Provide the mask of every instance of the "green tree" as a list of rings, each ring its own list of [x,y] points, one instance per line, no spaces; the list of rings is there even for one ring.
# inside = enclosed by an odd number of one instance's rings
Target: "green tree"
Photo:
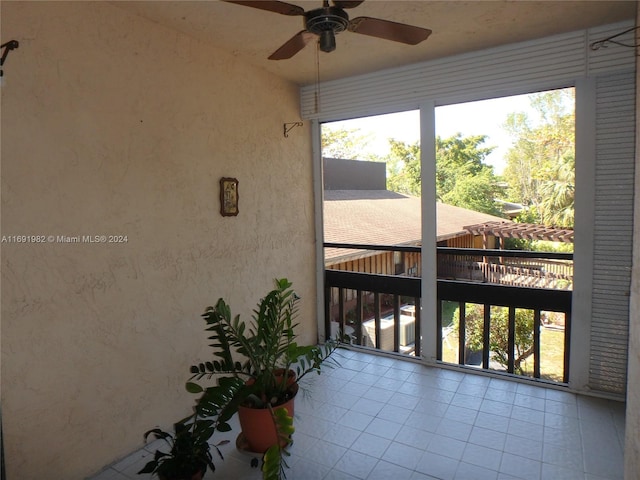
[[[451,190],[442,196],[442,201],[447,204],[497,216],[502,216],[503,213],[494,200],[499,196],[501,192],[491,171],[486,168],[474,175],[460,175]]]
[[[371,153],[368,149],[369,144],[372,140],[372,135],[362,135],[359,129],[332,128],[328,126],[323,126],[321,136],[322,156],[329,158],[368,160],[373,161],[384,161],[381,157]]]
[[[509,354],[508,325],[509,309],[505,307],[492,306],[490,314],[490,326],[489,347],[492,354],[491,358],[506,369],[508,365]],[[514,373],[524,374],[523,362],[533,354],[534,315],[532,310],[516,309],[515,316],[515,338],[514,361]],[[484,323],[484,306],[477,304],[465,304],[465,347],[473,351],[481,351],[483,347]],[[454,331],[459,334],[459,308],[454,313]]]
[[[446,195],[454,189],[457,182],[462,178],[484,174],[484,180],[496,183],[492,168],[484,163],[487,157],[494,149],[493,147],[481,147],[488,137],[484,135],[462,137],[461,132],[455,135],[447,138],[436,137],[436,196],[442,201]]]
[[[572,227],[574,220],[575,166],[575,115],[572,107],[574,103],[574,89],[562,89],[534,94],[530,95],[530,103],[539,118],[537,122],[525,113],[515,112],[508,115],[504,127],[514,140],[513,147],[507,152],[506,159],[507,165],[502,175],[509,185],[507,194],[508,200],[526,205],[530,210],[529,217],[536,223],[559,226]]]
[[[540,214],[543,224],[566,227],[573,227],[575,218],[574,216],[575,208],[575,160],[573,154],[567,154],[552,165],[542,175],[543,179],[540,185],[540,192],[542,199],[540,205]]]
[[[480,146],[485,142],[487,137],[483,135],[464,137],[460,133],[448,138],[436,137],[436,195],[438,199],[449,204],[493,215],[501,215],[501,211],[494,201],[501,193],[491,166],[483,163],[494,148]],[[390,139],[391,153],[388,162],[388,176],[387,185],[389,190],[419,196],[421,187],[420,154],[419,142],[408,144]]]
[[[390,148],[391,152],[387,160],[387,189],[395,192],[407,194],[415,196],[421,196],[421,176],[420,153],[420,144],[417,142],[410,144],[393,139],[389,139]]]

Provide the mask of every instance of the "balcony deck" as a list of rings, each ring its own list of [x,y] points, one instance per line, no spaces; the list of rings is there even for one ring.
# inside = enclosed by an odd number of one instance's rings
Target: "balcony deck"
[[[341,350],[337,354],[341,367],[327,370],[320,376],[313,376],[296,399],[296,427],[287,476],[289,480],[384,480],[481,479],[504,480],[520,479],[533,480],[615,480],[623,477],[624,403],[577,395],[564,390],[423,365],[407,360],[355,350]],[[234,445],[239,427],[228,434],[215,434],[211,441],[232,440],[221,448],[226,459],[216,461],[216,473],[208,472],[204,479],[248,480],[261,478],[260,472],[250,467],[250,456],[237,450]],[[150,478],[136,474],[148,460],[154,448],[151,444],[101,472],[90,480],[118,480]]]

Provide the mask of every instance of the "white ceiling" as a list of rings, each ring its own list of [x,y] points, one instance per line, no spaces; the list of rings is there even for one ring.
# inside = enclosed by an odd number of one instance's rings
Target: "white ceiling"
[[[226,51],[248,62],[301,85],[313,84],[318,76],[318,63],[320,80],[330,80],[482,49],[635,18],[636,1],[570,1],[510,1],[500,0],[478,1],[431,1],[367,0],[356,8],[347,10],[350,17],[369,16],[429,28],[434,32],[425,42],[412,46],[344,31],[336,37],[337,49],[330,53],[318,52],[312,42],[290,60],[267,60],[268,56],[303,28],[303,16],[293,17],[220,1],[120,1],[113,4],[160,24],[187,34]],[[321,0],[288,1],[307,10],[321,7]]]

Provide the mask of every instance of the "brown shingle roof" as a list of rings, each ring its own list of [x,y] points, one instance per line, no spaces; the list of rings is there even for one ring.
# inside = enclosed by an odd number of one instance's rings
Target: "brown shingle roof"
[[[324,230],[325,242],[340,243],[387,245],[421,245],[421,199],[384,190],[324,190]],[[501,218],[449,205],[437,203],[437,241],[468,234],[464,226],[495,221],[504,221]],[[345,254],[345,250],[333,249],[326,249],[325,258],[335,258]]]

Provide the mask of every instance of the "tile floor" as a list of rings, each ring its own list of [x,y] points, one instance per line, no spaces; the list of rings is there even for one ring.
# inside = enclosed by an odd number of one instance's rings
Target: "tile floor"
[[[429,367],[402,360],[358,351],[340,350],[338,359],[342,367],[327,370],[320,376],[313,375],[296,399],[296,429],[287,474],[288,480],[425,480],[429,479],[460,480],[488,479],[495,480],[595,480],[623,478],[624,405],[617,402],[576,395],[559,390],[451,370]],[[225,459],[215,461],[216,473],[208,472],[204,479],[248,480],[260,478],[260,471],[249,466],[252,457],[235,449],[235,441],[239,428],[230,433],[213,435],[212,442],[228,439],[233,441],[221,448]],[[89,480],[117,480],[150,478],[136,475],[155,449],[151,444],[101,472]]]

